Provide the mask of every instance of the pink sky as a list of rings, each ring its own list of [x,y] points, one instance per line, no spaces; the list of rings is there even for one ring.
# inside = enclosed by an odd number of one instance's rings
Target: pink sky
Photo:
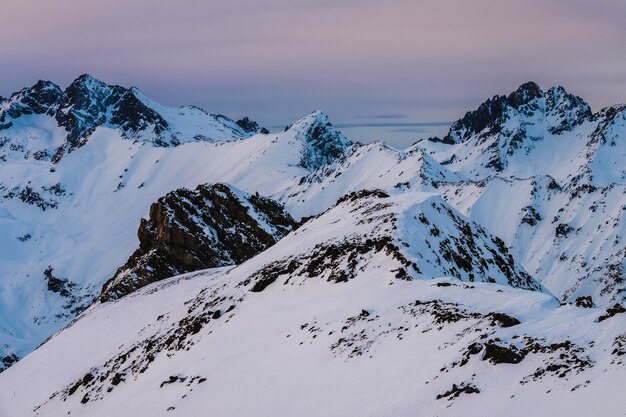
[[[387,126],[347,127],[345,133],[355,140],[388,139],[398,147],[433,133],[441,134],[445,127],[413,126],[412,122],[452,121],[493,94],[510,92],[525,81],[534,80],[544,88],[559,84],[590,102],[594,110],[626,100],[626,3],[622,0],[390,0],[386,1],[360,0],[231,0],[227,1],[169,0],[0,0],[0,95],[5,96],[40,79],[48,79],[64,86],[81,73],[89,73],[109,83],[138,87],[147,95],[166,104],[196,104],[210,111],[238,117],[246,114],[270,127],[287,123],[317,108],[326,111],[334,122],[351,126],[366,123]]]

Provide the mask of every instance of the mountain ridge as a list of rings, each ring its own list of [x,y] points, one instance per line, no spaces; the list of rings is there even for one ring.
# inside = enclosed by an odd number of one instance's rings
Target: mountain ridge
[[[137,331],[151,324],[184,345],[206,326],[214,326],[240,296],[265,321],[273,304],[289,306],[277,294],[293,290],[295,299],[308,306],[354,288],[368,295],[360,280],[381,289],[389,286],[399,304],[376,303],[370,294],[351,317],[376,337],[352,335],[344,340],[327,340],[339,357],[349,360],[387,339],[375,329],[364,325],[377,314],[367,304],[378,305],[385,311],[404,311],[426,330],[472,322],[471,332],[480,332],[495,312],[512,316],[528,332],[497,330],[500,340],[467,340],[444,332],[456,351],[443,365],[456,376],[462,360],[482,368],[479,361],[522,361],[524,372],[555,376],[544,367],[526,368],[540,357],[570,375],[584,375],[590,368],[619,373],[617,354],[603,356],[599,349],[620,352],[620,305],[626,301],[625,242],[626,173],[619,164],[626,156],[626,108],[617,104],[592,114],[587,103],[557,86],[546,91],[529,82],[508,95],[495,96],[457,121],[443,140],[422,140],[405,150],[396,150],[381,142],[366,144],[349,141],[320,110],[308,114],[281,132],[269,133],[249,119],[233,120],[192,107],[176,109],[156,103],[133,88],[120,90],[84,75],[67,93],[51,83],[37,82],[36,94],[27,88],[0,102],[0,226],[7,232],[0,236],[0,276],[0,367],[12,366],[0,380],[32,369],[34,358],[15,363],[60,329],[50,346],[64,346],[88,320],[114,327],[98,310],[115,316],[115,305],[131,307],[165,288],[211,305],[194,314],[168,303],[178,318],[162,328],[144,315]],[[289,227],[261,245],[254,244],[260,233],[242,234],[254,250],[235,261],[181,265],[179,257],[166,255],[156,267],[165,272],[130,284],[108,302],[92,304],[108,280],[122,270],[134,270],[130,260],[139,246],[141,258],[152,251],[135,231],[153,231],[151,205],[175,195],[164,207],[185,208],[180,215],[160,218],[162,228],[175,223],[188,230],[185,253],[198,244],[227,253],[236,248],[225,239],[206,238],[233,230],[212,208],[216,201],[196,197],[211,187],[225,187],[253,212],[239,197],[273,200],[269,213],[291,217]],[[77,408],[69,387],[88,403],[102,400],[93,389],[110,387],[84,378],[96,364],[84,359],[64,386],[53,388]],[[449,379],[432,394],[443,400],[495,389],[462,373],[462,380]],[[586,338],[558,323],[564,316],[592,329],[597,337],[606,325],[611,336],[594,349]],[[139,338],[120,332],[129,344],[139,343],[149,356],[137,356],[141,363],[155,355]],[[222,293],[210,280],[215,279],[230,290],[219,302],[205,295]],[[520,306],[501,311],[484,296]],[[34,403],[56,413],[56,400],[43,398]],[[484,294],[465,303],[460,295],[474,292]],[[225,265],[232,262],[240,265],[195,272],[199,268]],[[170,240],[150,240],[177,252]],[[587,383],[573,376],[567,390]],[[420,299],[411,288],[432,294],[432,299]],[[111,386],[118,386],[129,375],[120,372]],[[545,316],[534,316],[531,309],[539,303]],[[35,358],[51,354],[47,342]],[[329,311],[343,307],[330,303],[327,323],[335,322]],[[281,339],[259,339],[251,340],[272,345]],[[316,293],[312,299],[298,297],[308,290]],[[572,363],[556,361],[562,352]],[[412,295],[396,293],[400,286]],[[291,332],[292,322],[279,332]],[[165,275],[189,273],[172,279]]]
[[[12,127],[15,121],[21,117],[31,115],[43,115],[53,117],[60,128],[64,129],[67,133],[64,143],[58,145],[50,157],[53,162],[57,162],[66,154],[85,144],[89,136],[100,126],[107,126],[117,129],[126,137],[139,140],[150,140],[155,146],[170,146],[192,140],[234,140],[248,137],[252,134],[266,131],[247,118],[242,119],[237,123],[223,115],[212,115],[195,106],[185,106],[177,108],[160,105],[147,98],[135,86],[129,89],[116,85],[108,85],[84,73],[76,79],[64,90],[52,82],[40,80],[31,87],[22,89],[0,103],[0,131]],[[175,120],[183,116],[183,122]]]

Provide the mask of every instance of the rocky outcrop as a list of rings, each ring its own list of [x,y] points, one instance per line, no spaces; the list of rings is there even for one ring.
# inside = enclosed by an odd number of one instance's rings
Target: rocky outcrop
[[[250,120],[247,116],[242,118],[235,123],[239,126],[245,131],[249,133],[256,133],[267,134],[270,132],[266,128],[260,127],[257,122]]]
[[[23,89],[15,93],[8,99],[0,100],[0,130],[8,128],[13,125],[11,119],[15,119],[25,115],[36,114],[44,114],[53,115],[63,96],[63,92],[60,87],[48,81],[41,80],[31,87]]]
[[[199,185],[195,190],[181,189],[171,192],[151,205],[149,219],[142,219],[138,233],[140,247],[104,286],[99,300],[107,301],[119,298],[153,282],[176,275],[202,269],[238,264],[265,250],[289,232],[296,223],[281,205],[270,199],[255,195],[249,195],[225,184]]]
[[[301,152],[301,158],[299,165],[304,168],[313,171],[320,167],[341,157],[352,143],[339,131],[333,127],[329,120],[327,115],[319,111],[315,111],[306,117],[298,121],[286,129],[286,132],[291,132],[296,140],[302,141],[304,145]]]
[[[441,140],[446,143],[459,143],[464,142],[476,135],[483,137],[499,134],[504,130],[506,121],[517,116],[528,119],[539,118],[546,121],[549,133],[557,134],[570,130],[574,127],[591,118],[592,114],[589,105],[580,98],[569,93],[562,86],[554,87],[545,92],[534,82],[527,82],[519,87],[516,91],[507,96],[497,95],[481,104],[477,109],[466,113],[463,118],[453,123],[448,134]]]

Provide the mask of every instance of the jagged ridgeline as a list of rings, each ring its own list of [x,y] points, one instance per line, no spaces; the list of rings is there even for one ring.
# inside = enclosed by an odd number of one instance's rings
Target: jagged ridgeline
[[[261,397],[295,405],[302,383],[347,415],[364,414],[341,400],[352,396],[355,383],[367,398],[396,398],[408,415],[425,413],[409,405],[416,396],[440,415],[463,408],[453,404],[510,397],[512,409],[534,414],[537,396],[551,389],[556,402],[576,406],[578,390],[587,389],[608,403],[623,374],[626,225],[626,173],[626,106],[618,105],[593,113],[583,100],[557,86],[546,91],[529,82],[510,94],[493,97],[457,121],[443,139],[421,140],[401,151],[380,142],[361,144],[349,140],[318,110],[279,131],[269,132],[247,117],[233,119],[192,107],[171,108],[150,100],[136,89],[110,85],[83,75],[65,89],[44,81],[0,101],[0,295],[0,370],[12,365],[32,351],[32,356],[2,375],[18,375],[21,384],[44,363],[60,362],[62,370],[37,378],[25,401],[4,400],[5,376],[0,377],[0,415],[5,402],[26,409],[8,415],[111,414],[116,395],[138,398],[136,414],[151,413],[140,405],[163,401],[163,411],[193,415],[194,393],[226,399],[225,391],[248,393],[251,414],[285,414],[253,400]],[[281,370],[288,362],[291,370],[303,363],[313,363],[305,382],[290,380],[281,390],[254,396],[262,382],[254,378]],[[215,415],[233,415],[218,399],[210,404]],[[237,390],[227,383],[231,374],[247,375]],[[219,370],[223,362],[242,367],[227,376]],[[358,381],[343,369],[363,370]],[[315,389],[327,385],[333,399]],[[383,394],[370,391],[371,387],[390,387]],[[40,343],[68,326],[38,349]]]
[[[267,129],[262,128],[255,122],[246,117],[236,122],[222,115],[212,115],[196,107],[191,106],[178,109],[167,108],[149,100],[136,88],[129,89],[116,85],[110,86],[86,74],[79,77],[64,90],[54,83],[41,80],[34,85],[15,93],[1,103],[0,120],[0,131],[15,127],[20,127],[23,116],[40,115],[48,116],[54,119],[57,125],[65,130],[66,136],[52,146],[38,149],[32,152],[36,159],[57,162],[65,155],[84,145],[92,133],[99,127],[108,127],[118,129],[123,136],[132,139],[148,140],[158,146],[172,146],[188,140],[209,140],[242,139],[259,132],[268,133]],[[12,142],[13,146],[19,146],[18,142]]]

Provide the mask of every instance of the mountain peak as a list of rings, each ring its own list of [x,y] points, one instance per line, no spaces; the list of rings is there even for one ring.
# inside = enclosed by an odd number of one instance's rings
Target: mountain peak
[[[62,98],[63,92],[59,86],[49,81],[39,80],[33,86],[24,88],[17,92],[12,94],[10,98],[5,102],[0,110],[0,129],[4,129],[12,126],[12,122],[6,118],[16,119],[24,115],[35,114],[52,114],[55,106]]]
[[[552,87],[546,93],[534,82],[526,82],[508,96],[498,95],[484,102],[475,110],[467,112],[464,117],[453,123],[448,134],[444,137],[443,141],[449,143],[457,143],[464,142],[476,135],[484,137],[501,133],[507,120],[514,118],[519,120],[522,125],[531,120],[542,120],[546,122],[548,133],[558,134],[568,130],[591,117],[591,111],[589,105],[580,98],[569,93],[561,86]]]
[[[544,93],[536,82],[529,81],[521,85],[516,91],[512,93],[507,97],[507,101],[509,105],[515,108],[518,108],[523,105],[527,104],[533,100],[543,97]]]
[[[69,85],[96,85],[100,86],[102,85],[106,85],[105,83],[92,76],[89,74],[83,74],[79,76]]]
[[[333,127],[327,115],[321,111],[317,110],[294,123],[285,133],[292,135],[303,142],[302,158],[299,165],[312,171],[334,159],[342,155],[351,143],[342,133]]]
[[[546,105],[546,112],[547,118],[552,120],[548,129],[553,134],[557,134],[570,130],[575,126],[592,117],[592,112],[590,107],[583,99],[568,92],[561,86],[556,86],[551,88],[545,93]]]
[[[39,91],[46,90],[60,90],[60,87],[54,83],[50,81],[46,80],[41,80],[40,78],[31,88],[30,86],[30,90],[35,90]]]
[[[331,126],[328,115],[320,110],[315,110],[306,116],[296,121],[289,129],[290,130],[292,129],[301,130],[303,126],[307,126],[317,124]]]
[[[77,78],[66,88],[65,93],[67,97],[68,104],[75,104],[82,105],[88,103],[97,106],[103,106],[105,100],[111,93],[114,88],[122,90],[122,87],[112,87],[88,74],[83,74]]]

